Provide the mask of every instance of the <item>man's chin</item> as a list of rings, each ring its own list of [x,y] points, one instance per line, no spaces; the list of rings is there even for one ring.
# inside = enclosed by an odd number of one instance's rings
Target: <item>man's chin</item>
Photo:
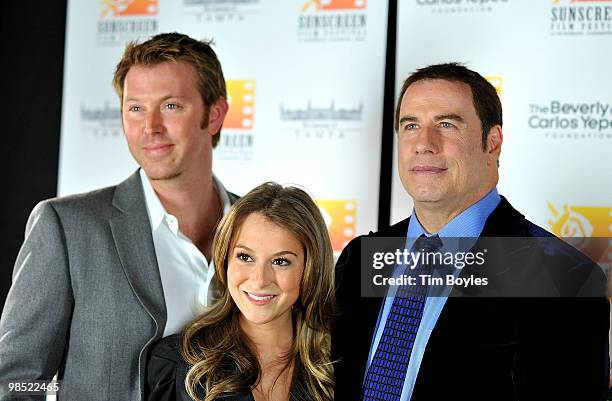
[[[444,193],[437,188],[426,187],[422,186],[416,186],[410,188],[407,192],[412,198],[415,203],[419,202],[428,203],[433,203],[442,201],[444,197]]]
[[[175,178],[179,176],[181,172],[173,171],[163,171],[152,169],[154,170],[143,168],[149,180],[153,181],[157,181],[170,180]]]
[[[442,199],[438,197],[426,197],[414,198],[413,196],[413,199],[414,205],[418,207],[418,206],[431,208],[442,204]]]

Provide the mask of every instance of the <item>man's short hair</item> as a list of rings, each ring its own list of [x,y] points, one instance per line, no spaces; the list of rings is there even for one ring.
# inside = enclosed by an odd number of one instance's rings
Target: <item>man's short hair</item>
[[[401,102],[403,97],[408,87],[418,81],[429,79],[438,79],[456,82],[461,82],[469,85],[472,94],[474,107],[481,123],[482,129],[482,145],[484,150],[486,150],[486,142],[488,134],[491,128],[496,125],[502,126],[502,108],[500,100],[496,90],[493,85],[477,72],[473,71],[458,63],[457,62],[432,65],[418,69],[413,73],[404,81],[397,103],[395,114],[395,131],[399,130],[399,117]]]
[[[143,66],[150,66],[169,61],[175,62],[182,61],[187,63],[195,68],[198,81],[198,89],[202,97],[205,107],[205,113],[202,124],[204,128],[208,123],[208,115],[210,106],[220,98],[227,98],[226,85],[221,66],[216,54],[210,46],[213,41],[199,41],[181,33],[164,33],[159,34],[140,44],[133,41],[128,43],[121,59],[116,68],[113,80],[113,86],[120,99],[121,105],[123,101],[123,89],[126,76],[130,68],[136,65]],[[217,146],[220,136],[220,130],[212,138],[213,147]]]

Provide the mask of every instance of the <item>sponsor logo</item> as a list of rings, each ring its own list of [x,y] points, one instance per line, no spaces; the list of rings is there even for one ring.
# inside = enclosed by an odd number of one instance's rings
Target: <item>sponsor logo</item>
[[[220,157],[224,160],[251,160],[253,155],[253,135],[255,103],[255,81],[251,79],[245,79],[241,80],[227,80],[226,84],[228,95],[229,110],[224,121],[220,142],[217,151]]]
[[[529,128],[534,132],[543,134],[545,138],[554,139],[612,139],[612,103],[599,101],[583,102],[578,101],[570,102],[559,100],[552,100],[546,103],[532,103],[528,105],[529,111],[527,123]]]
[[[145,39],[157,33],[158,31],[158,23],[157,16],[159,7],[158,0],[102,0],[100,3],[101,9],[97,26],[97,42],[99,46],[123,46],[125,42],[130,40]]]
[[[121,111],[119,107],[111,107],[107,100],[102,107],[96,106],[89,106],[82,103],[80,107],[80,127],[82,132],[88,133],[96,137],[104,138],[107,137],[122,137],[123,132],[121,122]]]
[[[255,82],[252,80],[228,80],[226,83],[228,94],[229,109],[224,124],[224,128],[233,129],[252,129],[253,125],[253,120],[255,96]]]
[[[549,22],[551,35],[589,35],[612,34],[612,0],[553,0],[551,4]]]
[[[508,4],[510,0],[416,0],[416,5],[424,7],[428,7],[432,13],[447,14],[460,14],[469,13],[492,12],[499,4]]]
[[[334,99],[328,103],[321,105],[315,105],[309,100],[306,105],[291,106],[281,102],[280,109],[281,130],[289,132],[297,138],[316,139],[343,139],[348,135],[355,134],[360,131],[363,111],[363,103],[361,102],[356,105],[350,106],[336,106]]]
[[[365,40],[367,31],[367,13],[366,15],[367,4],[367,0],[307,0],[302,6],[298,17],[297,32],[298,40],[306,42],[317,42],[338,41],[342,42],[353,41],[361,41]]]
[[[316,202],[319,207],[328,229],[334,253],[340,253],[350,240],[355,237],[356,227],[356,201],[352,200],[317,200]]]
[[[564,204],[560,211],[551,203],[549,201],[547,205],[553,217],[548,221],[550,229],[554,234],[565,239],[600,264],[610,266],[612,263],[612,207],[584,206]]]
[[[301,11],[303,12],[307,11],[312,7],[315,11],[319,11],[326,10],[324,11],[335,10],[357,10],[366,8],[366,0],[309,0],[304,3]]]
[[[183,0],[184,14],[189,15],[195,18],[198,23],[224,23],[241,22],[258,13],[260,0]]]
[[[124,16],[146,16],[157,15],[158,9],[158,0],[103,0],[100,2],[103,7],[100,17],[104,17],[111,13],[113,17]]]

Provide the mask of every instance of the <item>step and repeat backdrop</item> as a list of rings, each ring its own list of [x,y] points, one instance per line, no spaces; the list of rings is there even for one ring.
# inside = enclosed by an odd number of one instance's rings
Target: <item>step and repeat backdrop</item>
[[[121,126],[119,102],[111,86],[112,73],[128,40],[144,40],[159,32],[178,31],[200,39],[213,39],[226,76],[230,106],[218,148],[214,152],[214,172],[230,190],[242,195],[260,182],[271,180],[302,185],[316,198],[328,222],[336,253],[354,236],[377,227],[382,124],[383,118],[383,94],[388,3],[384,1],[350,0],[90,0],[68,2],[59,183],[58,194],[65,195],[119,183],[137,167],[128,152]],[[484,74],[498,89],[504,109],[504,130],[499,189],[528,218],[560,236],[612,237],[612,84],[609,73],[612,44],[612,0],[398,0],[396,89],[410,72],[425,65],[456,60]],[[409,216],[413,204],[399,181],[394,159],[391,224]],[[610,264],[610,252],[603,252],[600,262]]]
[[[355,236],[377,228],[382,122],[393,117],[382,113],[389,2],[368,0],[72,0],[68,6],[58,195],[81,192],[119,183],[137,168],[129,153],[123,136],[119,103],[111,85],[112,74],[128,40],[144,41],[156,33],[178,31],[199,39],[213,39],[227,80],[230,108],[219,145],[213,155],[214,171],[229,190],[241,194],[267,180],[304,186],[318,202],[327,221],[336,253]],[[486,76],[499,91],[504,109],[504,140],[501,159],[499,190],[529,219],[562,237],[612,237],[612,4],[610,0],[397,0],[396,93],[409,73],[427,64],[458,61]],[[413,204],[398,179],[395,147],[390,224],[410,215]],[[600,251],[598,262],[610,266],[612,246]]]
[[[399,0],[398,5],[397,25],[396,94],[400,90],[403,80],[417,68],[439,62],[458,61],[479,72],[493,83],[501,97],[504,114],[504,140],[501,154],[499,191],[520,211],[537,224],[561,237],[612,237],[612,78],[609,71],[612,61],[612,0]],[[394,164],[392,195],[392,223],[409,216],[413,204],[402,186],[397,171],[397,153]],[[605,266],[611,264],[612,246],[598,250],[598,261]]]
[[[143,41],[158,33],[176,31],[201,39],[212,39],[226,76],[230,107],[218,146],[213,153],[213,171],[230,191],[243,194],[260,183],[271,180],[305,187],[318,202],[329,226],[334,249],[338,253],[350,239],[377,227],[384,76],[388,2],[359,0],[87,0],[68,3],[59,181],[58,195],[65,195],[117,184],[138,168],[128,152],[123,133],[118,99],[111,86],[113,72],[127,42],[133,40]]]

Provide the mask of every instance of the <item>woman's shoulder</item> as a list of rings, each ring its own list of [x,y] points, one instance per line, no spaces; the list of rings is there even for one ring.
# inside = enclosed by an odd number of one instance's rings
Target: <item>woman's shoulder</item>
[[[153,360],[153,358],[170,362],[178,363],[182,359],[180,355],[180,334],[175,334],[164,338],[160,340],[152,346],[150,354],[150,360]]]
[[[181,339],[180,335],[173,335],[162,339],[151,347],[147,367],[147,401],[192,401],[185,389],[185,379],[189,366],[182,356],[180,352]],[[224,401],[255,401],[249,390],[229,396],[225,396]],[[202,391],[199,395],[202,399],[204,395]],[[202,390],[202,386],[198,389]]]
[[[159,341],[151,347],[146,370],[147,396],[147,401],[171,401],[184,399],[189,400],[189,398],[184,398],[183,384],[187,370],[187,365],[180,353],[180,335],[171,335]]]

